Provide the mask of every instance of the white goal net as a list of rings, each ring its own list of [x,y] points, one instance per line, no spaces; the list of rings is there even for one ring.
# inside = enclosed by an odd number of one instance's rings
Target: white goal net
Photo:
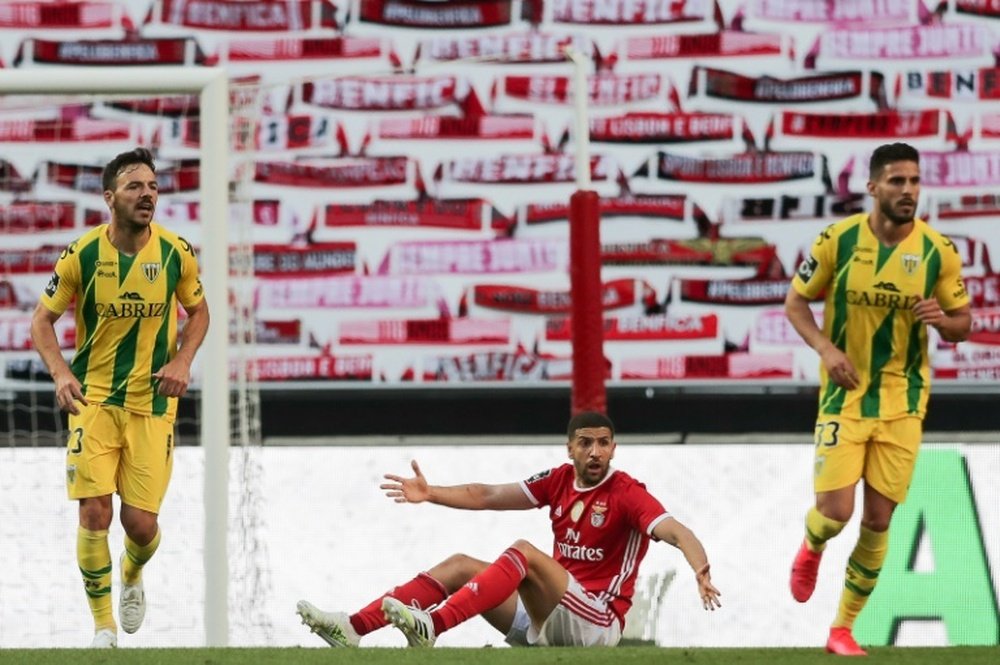
[[[172,67],[103,69],[53,67],[0,73],[0,307],[0,462],[8,472],[0,481],[5,499],[0,506],[0,551],[4,560],[17,562],[17,573],[0,579],[0,645],[30,647],[81,646],[89,639],[90,619],[75,562],[76,505],[66,499],[62,473],[66,419],[54,403],[52,383],[30,342],[30,316],[61,249],[88,229],[108,220],[99,178],[103,165],[117,154],[141,145],[153,149],[160,188],[157,220],[196,246],[213,324],[195,363],[192,390],[181,402],[177,424],[178,446],[173,479],[201,474],[200,497],[169,490],[161,512],[164,543],[149,569],[150,619],[170,628],[170,645],[267,644],[271,630],[255,599],[268,593],[267,551],[260,535],[260,415],[252,352],[256,340],[252,314],[252,201],[246,186],[252,167],[261,90],[251,82],[231,84],[221,69]],[[57,322],[56,333],[67,359],[74,349],[73,317],[69,311]],[[42,545],[41,530],[64,534],[59,551]],[[113,522],[110,541],[114,559],[121,547],[121,527]],[[130,644],[160,646],[155,628]]]

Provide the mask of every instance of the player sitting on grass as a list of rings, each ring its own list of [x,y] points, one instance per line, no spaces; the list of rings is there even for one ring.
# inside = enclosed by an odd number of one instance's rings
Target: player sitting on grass
[[[626,614],[631,604],[638,569],[651,540],[662,540],[680,549],[693,569],[705,610],[720,607],[719,591],[712,585],[706,553],[697,537],[669,513],[637,480],[610,467],[616,446],[612,421],[600,413],[582,412],[569,420],[567,450],[571,463],[545,470],[522,482],[495,485],[471,484],[444,487],[429,485],[415,461],[411,465],[416,476],[408,478],[387,474],[381,488],[398,503],[430,502],[454,508],[477,510],[522,510],[547,506],[555,540],[551,556],[524,540],[517,540],[492,564],[458,553],[369,603],[354,614],[321,611],[306,601],[297,603],[302,621],[333,647],[357,646],[362,636],[391,623],[403,632],[410,646],[432,647],[439,635],[474,616],[481,615],[513,645],[615,646],[621,638]]]

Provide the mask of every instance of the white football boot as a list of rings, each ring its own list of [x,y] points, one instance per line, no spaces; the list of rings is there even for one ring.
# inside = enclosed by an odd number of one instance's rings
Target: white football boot
[[[382,609],[386,619],[404,634],[408,642],[409,646],[425,648],[434,646],[436,637],[432,619],[428,613],[415,607],[409,607],[397,599],[387,596],[382,601]]]
[[[146,609],[146,604],[143,585],[141,578],[138,583],[130,585],[122,581],[122,587],[119,599],[119,623],[125,632],[131,634],[136,632],[142,625]],[[118,563],[123,574],[123,564],[127,553],[123,552]]]
[[[324,612],[305,600],[300,600],[297,604],[297,614],[302,618],[302,623],[310,627],[310,630],[333,647],[359,647],[360,638],[350,622],[349,615],[343,612]]]

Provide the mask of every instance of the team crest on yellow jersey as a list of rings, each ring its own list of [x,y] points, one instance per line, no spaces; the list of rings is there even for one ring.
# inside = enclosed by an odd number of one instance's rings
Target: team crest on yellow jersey
[[[161,264],[157,262],[149,262],[147,263],[142,263],[141,268],[144,276],[150,283],[154,283],[160,272]]]
[[[908,275],[914,275],[920,266],[921,258],[918,254],[908,253],[902,253],[901,258],[903,269]]]

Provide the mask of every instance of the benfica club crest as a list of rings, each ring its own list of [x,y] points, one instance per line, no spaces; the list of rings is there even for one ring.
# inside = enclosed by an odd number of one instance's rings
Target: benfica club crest
[[[903,253],[901,256],[902,265],[905,272],[909,275],[915,274],[920,264],[921,258],[918,254],[908,253]]]
[[[160,273],[161,268],[161,264],[157,262],[149,262],[147,263],[142,263],[141,266],[142,272],[145,277],[150,283],[154,283]]]
[[[600,527],[604,524],[606,517],[607,506],[602,504],[596,504],[592,507],[591,520],[591,525],[596,528]]]

